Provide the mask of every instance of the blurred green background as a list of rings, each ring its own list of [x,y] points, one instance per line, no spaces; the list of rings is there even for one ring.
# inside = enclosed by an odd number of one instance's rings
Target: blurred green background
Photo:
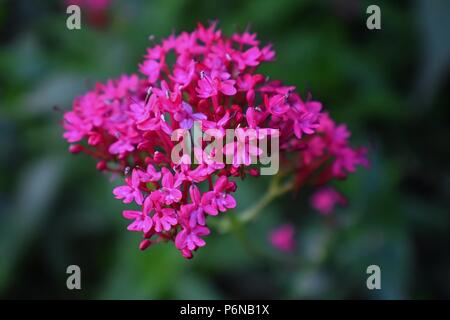
[[[450,215],[449,128],[450,2],[445,0],[391,1],[335,0],[331,1],[243,0],[214,1],[206,0],[112,1],[101,21],[89,20],[83,11],[81,30],[71,31],[66,29],[65,1],[1,1],[0,8],[0,298],[162,298],[184,299],[245,298],[339,298],[399,299],[406,298],[450,298]],[[226,34],[249,27],[265,42],[273,42],[278,60],[262,68],[268,75],[296,86],[301,94],[311,91],[339,121],[346,122],[353,133],[352,143],[368,146],[372,167],[369,171],[362,169],[345,181],[335,184],[349,199],[349,206],[339,209],[330,217],[320,216],[308,206],[308,189],[294,197],[287,195],[277,200],[249,225],[226,235],[213,233],[192,261],[185,261],[171,243],[159,245],[142,252],[137,249],[140,236],[126,231],[127,222],[121,216],[123,205],[112,197],[113,184],[108,176],[95,171],[95,161],[84,155],[70,156],[60,125],[63,111],[70,109],[73,98],[91,88],[95,82],[136,71],[152,34],[158,40],[174,31],[193,30],[198,22],[217,18]],[[269,231],[286,222],[295,224],[297,248],[295,254],[283,254],[272,248],[266,239]],[[240,210],[253,203],[264,191],[268,179],[247,179],[237,193]],[[369,31],[366,27],[366,8],[370,3],[381,6],[382,30]],[[66,289],[66,267],[72,264],[80,265],[82,272],[82,291]],[[382,290],[366,289],[366,267],[372,264],[380,265],[382,274]]]

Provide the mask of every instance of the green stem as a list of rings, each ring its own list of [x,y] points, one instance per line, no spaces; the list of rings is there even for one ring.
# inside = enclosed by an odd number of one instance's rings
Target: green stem
[[[290,181],[281,186],[279,184],[280,177],[275,177],[272,181],[266,193],[262,196],[258,202],[249,208],[245,210],[240,214],[235,216],[231,220],[227,219],[222,221],[220,228],[224,233],[241,226],[247,223],[252,220],[262,212],[265,207],[266,207],[276,198],[291,190],[294,186],[294,182]]]
[[[251,207],[247,209],[238,216],[238,220],[242,223],[246,223],[252,220],[268,205],[276,198],[292,189],[293,185],[292,183],[288,183],[281,187],[273,186],[277,184],[271,184],[267,192],[261,199],[261,200]]]

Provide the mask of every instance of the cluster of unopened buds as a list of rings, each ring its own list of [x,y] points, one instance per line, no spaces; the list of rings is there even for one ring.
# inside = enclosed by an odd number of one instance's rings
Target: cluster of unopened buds
[[[291,178],[293,190],[306,184],[319,188],[332,179],[343,179],[359,165],[367,165],[364,149],[353,149],[347,144],[350,134],[345,125],[337,125],[322,109],[322,104],[308,96],[303,100],[292,86],[286,86],[257,72],[258,65],[275,58],[275,53],[270,45],[260,46],[255,34],[247,32],[224,36],[214,23],[207,27],[199,24],[195,31],[172,35],[148,49],[143,61],[139,66],[140,76],[134,74],[96,85],[93,90],[75,99],[72,110],[64,114],[64,137],[70,144],[71,153],[83,152],[97,158],[97,170],[124,174],[124,184],[115,188],[113,194],[127,204],[135,203],[133,210],[125,210],[122,215],[131,221],[127,230],[142,232],[143,238],[139,246],[142,250],[159,241],[172,241],[185,258],[191,258],[195,250],[205,245],[204,237],[211,233],[206,219],[237,207],[233,194],[238,190],[234,180],[260,176],[263,167],[251,160],[264,152],[249,141],[276,138],[277,150],[271,150],[272,155],[276,154],[285,177]],[[196,124],[200,124],[199,129],[202,133],[213,130],[215,140],[220,140],[228,129],[234,130],[236,139],[223,145],[214,144],[214,148],[207,148],[207,141],[195,141],[192,153],[194,162],[182,155],[181,161],[175,161],[173,151],[180,137],[179,131],[192,132]],[[326,195],[315,201],[328,209],[331,203],[342,201],[332,192],[327,192],[335,198],[329,200]],[[230,156],[231,161],[219,161],[217,154]],[[255,137],[245,134],[250,130],[257,133]]]

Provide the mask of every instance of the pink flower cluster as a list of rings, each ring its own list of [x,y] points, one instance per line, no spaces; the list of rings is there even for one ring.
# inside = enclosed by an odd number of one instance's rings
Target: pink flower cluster
[[[305,184],[321,185],[334,178],[343,178],[360,164],[367,164],[364,149],[352,149],[348,144],[349,133],[344,125],[336,125],[327,113],[322,112],[322,104],[309,98],[302,99],[293,86],[285,86],[279,81],[271,81],[264,75],[257,72],[259,65],[276,57],[270,45],[260,46],[255,34],[247,32],[224,36],[214,23],[207,27],[200,24],[193,32],[170,36],[148,50],[139,68],[142,77],[134,74],[96,85],[94,89],[74,101],[72,110],[64,114],[64,138],[71,144],[70,151],[74,153],[83,152],[98,159],[97,169],[125,174],[125,184],[115,188],[113,192],[116,198],[136,206],[136,210],[125,210],[122,215],[131,221],[128,230],[141,232],[144,236],[139,248],[144,249],[156,242],[173,241],[184,257],[191,258],[195,250],[205,245],[204,237],[210,233],[207,223],[207,216],[215,216],[237,206],[236,201],[232,194],[236,191],[235,177],[258,176],[259,168],[246,160],[229,164],[205,161],[200,164],[172,163],[171,152],[174,145],[169,135],[178,128],[190,129],[195,121],[202,121],[202,130],[213,128],[220,130],[269,128],[279,130],[281,167],[294,174],[297,188]],[[208,158],[213,155],[201,150],[200,154]]]

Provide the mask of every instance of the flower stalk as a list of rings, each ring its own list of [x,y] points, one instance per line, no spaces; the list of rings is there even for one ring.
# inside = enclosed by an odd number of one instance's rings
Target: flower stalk
[[[266,193],[261,197],[259,201],[239,214],[233,215],[233,217],[228,219],[224,218],[218,226],[219,231],[222,233],[226,233],[236,229],[245,225],[256,218],[270,203],[280,196],[292,190],[294,186],[294,180],[290,180],[281,185],[281,175],[276,175],[272,180],[268,188]]]

